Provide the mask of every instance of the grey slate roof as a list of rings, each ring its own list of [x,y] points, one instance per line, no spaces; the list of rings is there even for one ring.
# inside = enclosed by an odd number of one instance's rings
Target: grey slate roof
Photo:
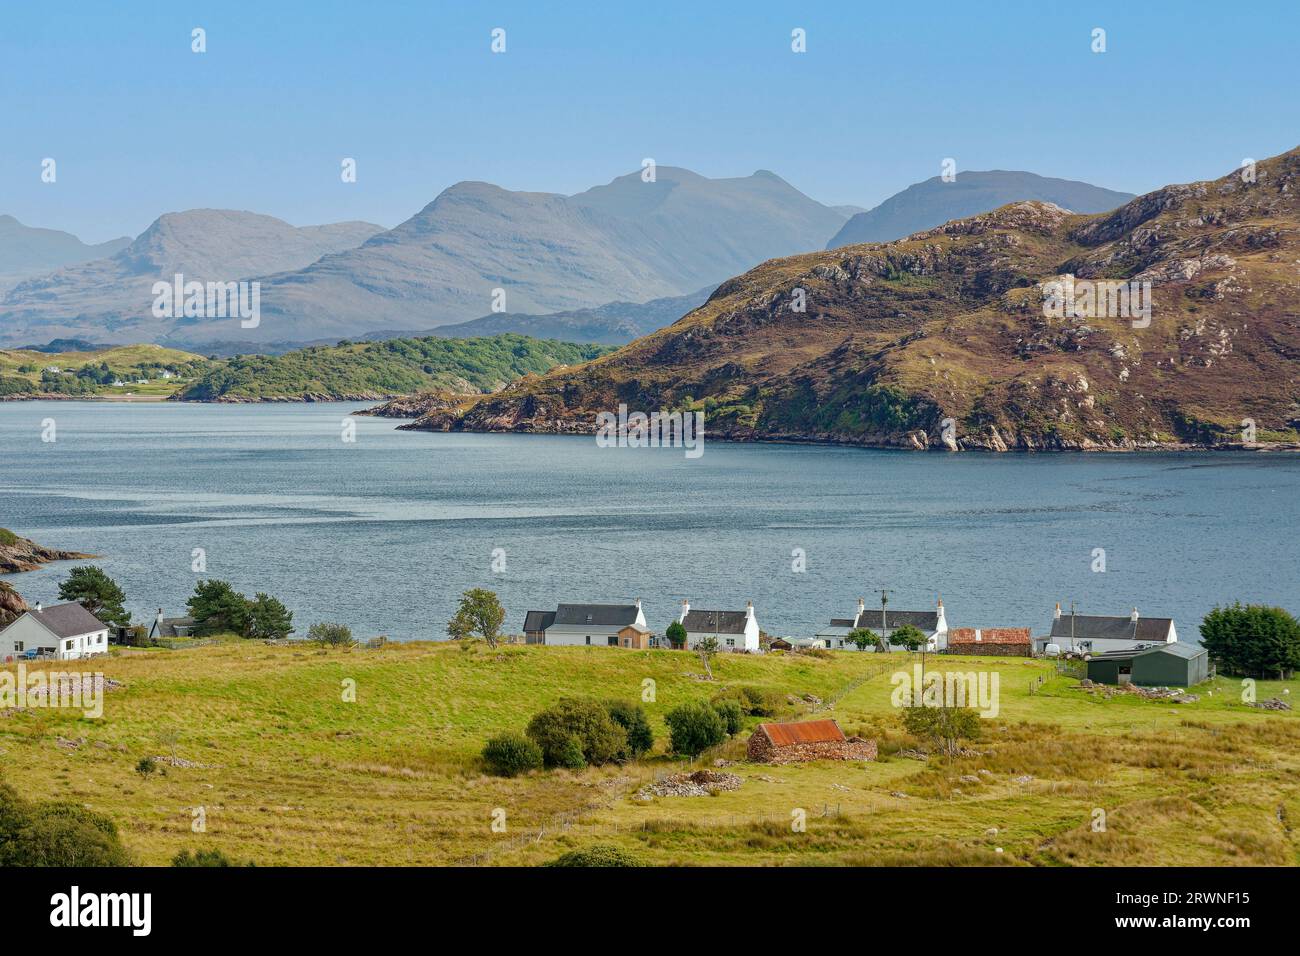
[[[691,633],[726,634],[744,634],[747,617],[747,611],[720,611],[691,609],[682,622],[687,631]]]
[[[1148,647],[1110,651],[1091,655],[1091,660],[1130,660],[1137,657],[1155,653],[1166,653],[1189,660],[1197,658],[1208,653],[1203,647],[1179,642],[1163,643]]]
[[[76,601],[44,608],[40,611],[32,609],[29,613],[58,638],[68,638],[108,629],[106,624],[100,621]]]
[[[911,625],[927,633],[936,631],[938,626],[938,611],[907,611],[886,609],[886,619],[887,629],[894,630],[904,625]],[[877,609],[866,609],[858,615],[855,627],[879,630],[881,627],[881,612]]]
[[[1068,640],[1071,636],[1071,624],[1073,620],[1073,637],[1077,640],[1092,640],[1097,639],[1163,642],[1167,636],[1172,619],[1139,617],[1136,624],[1127,616],[1063,615],[1058,619],[1054,619],[1050,637]]]
[[[556,615],[555,612],[531,610],[527,612],[523,629],[525,633],[530,633],[544,630],[554,623]]]
[[[598,626],[625,626],[636,622],[638,608],[634,605],[585,604],[559,604],[555,613],[554,624],[580,627],[585,625]]]

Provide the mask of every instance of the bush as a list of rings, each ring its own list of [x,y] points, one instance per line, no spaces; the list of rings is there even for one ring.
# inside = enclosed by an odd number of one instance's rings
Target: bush
[[[544,760],[541,749],[534,741],[523,735],[516,732],[505,732],[492,737],[485,746],[482,755],[491,772],[500,776],[511,777],[527,771],[542,768]]]
[[[687,756],[696,756],[709,747],[722,742],[726,735],[722,719],[712,705],[697,701],[691,701],[678,706],[664,716],[670,730],[671,747],[674,753]]]
[[[903,712],[904,727],[912,735],[932,741],[951,757],[958,753],[960,739],[975,740],[979,738],[981,731],[979,714],[971,708],[917,706],[905,708]]]
[[[172,858],[171,867],[234,867],[242,865],[232,860],[219,850],[213,849],[203,849],[192,853],[188,850],[181,851]],[[253,866],[250,862],[247,866]]]
[[[327,622],[319,622],[311,625],[308,631],[308,639],[319,644],[323,647],[351,647],[355,642],[350,628],[344,625]]]
[[[569,852],[544,865],[550,867],[639,867],[644,865],[639,859],[627,851],[617,846],[608,844],[595,844]]]
[[[10,787],[0,786],[0,867],[118,867],[131,865],[132,860],[120,841],[116,826],[109,818],[72,803],[56,802],[31,804],[22,799]]]
[[[726,735],[733,736],[741,730],[743,726],[744,714],[741,706],[736,700],[726,699],[714,702],[712,706],[722,722]]]
[[[546,766],[576,767],[575,750],[582,756],[582,764],[600,765],[620,759],[628,747],[628,737],[626,731],[612,719],[605,707],[596,700],[566,698],[534,716],[527,727],[527,734],[541,749]]]
[[[623,759],[634,759],[639,758],[651,749],[654,743],[654,736],[644,709],[638,704],[620,700],[610,700],[605,705],[612,720],[623,729],[627,737],[627,744]]]
[[[151,757],[146,756],[140,759],[136,765],[135,770],[142,778],[147,778],[157,770],[157,762]]]
[[[746,711],[748,715],[764,717],[776,717],[782,705],[782,696],[776,692],[752,686],[742,686],[740,690],[747,704]]]

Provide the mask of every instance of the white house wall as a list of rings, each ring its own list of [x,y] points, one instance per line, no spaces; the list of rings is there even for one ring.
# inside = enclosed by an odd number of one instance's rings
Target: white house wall
[[[82,658],[98,653],[105,653],[108,649],[108,630],[103,630],[66,638],[57,638],[29,614],[25,614],[0,633],[0,658],[8,658],[35,648],[55,648],[55,659],[65,660]]]

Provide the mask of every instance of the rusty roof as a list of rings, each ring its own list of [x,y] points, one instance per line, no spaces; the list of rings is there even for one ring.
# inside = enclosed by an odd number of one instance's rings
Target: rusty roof
[[[1001,628],[980,628],[980,641],[976,641],[974,628],[956,628],[951,630],[948,635],[948,643],[950,647],[956,644],[1027,644],[1031,642],[1031,632],[1029,628],[1005,627]]]
[[[845,741],[845,737],[835,720],[827,719],[788,723],[760,723],[759,728],[777,746],[788,746],[796,744]]]

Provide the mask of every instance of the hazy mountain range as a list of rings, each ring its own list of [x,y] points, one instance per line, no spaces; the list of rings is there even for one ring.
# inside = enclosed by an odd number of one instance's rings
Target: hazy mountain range
[[[939,176],[914,184],[872,209],[852,216],[825,247],[829,249],[865,242],[887,242],[958,219],[993,210],[1008,203],[1025,200],[1041,200],[1078,213],[1092,213],[1109,211],[1134,198],[1133,194],[1106,189],[1081,182],[1040,176],[1029,172],[994,170],[957,173],[951,182],[946,182]]]
[[[869,212],[818,203],[767,170],[732,179],[710,179],[683,169],[660,166],[648,183],[638,171],[573,196],[511,191],[482,182],[459,182],[393,230],[360,221],[298,228],[273,217],[231,210],[196,210],[162,215],[140,236],[105,256],[22,279],[0,295],[0,344],[28,345],[65,337],[101,343],[151,342],[206,351],[280,350],[302,343],[373,337],[387,330],[457,335],[511,332],[597,343],[622,343],[670,323],[705,299],[705,290],[768,259],[822,248],[855,222],[881,213],[894,199]],[[242,328],[238,319],[156,318],[151,313],[153,283],[180,274],[188,281],[259,281],[262,320],[256,329]],[[928,182],[908,188],[928,196],[925,215],[952,218],[973,202],[997,203],[988,188],[973,190],[974,172],[933,191]],[[1095,205],[1123,194],[1011,172],[1000,190],[1058,188],[1057,196]],[[0,272],[34,260],[31,253],[5,255],[0,244]]]
[[[127,246],[131,240],[127,236],[97,244],[88,244],[71,234],[63,231],[26,226],[10,215],[0,215],[0,289],[10,285],[20,278],[48,273],[69,265],[110,256]]]
[[[838,442],[880,446],[1006,449],[1121,448],[1300,441],[1300,394],[1296,389],[1296,360],[1300,353],[1300,272],[1300,148],[1258,164],[1253,182],[1236,170],[1214,181],[1168,186],[1130,201],[1109,214],[1079,215],[1040,201],[1022,201],[888,243],[857,245],[774,260],[722,284],[705,304],[674,324],[582,366],[525,379],[467,406],[432,408],[416,429],[592,433],[598,412],[626,403],[633,411],[692,408],[705,412],[709,434],[726,438]],[[1132,306],[1151,305],[1147,313],[1057,312],[1048,300],[1053,282],[1097,280],[1139,284]]]

